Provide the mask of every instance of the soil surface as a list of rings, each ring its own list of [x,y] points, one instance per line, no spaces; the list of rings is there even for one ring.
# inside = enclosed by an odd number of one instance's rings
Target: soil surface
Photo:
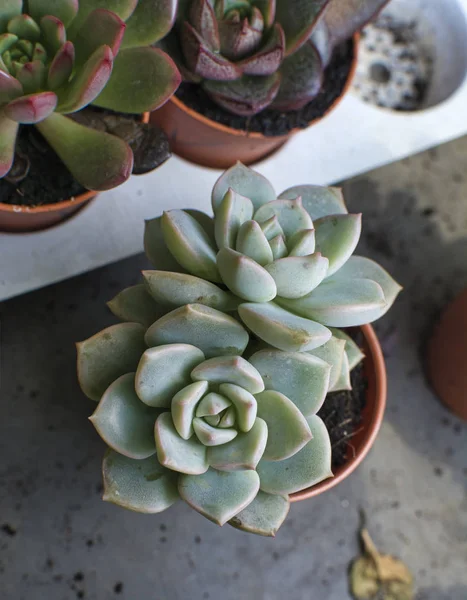
[[[252,117],[245,117],[234,115],[216,105],[202,89],[199,85],[188,83],[182,83],[175,95],[190,108],[210,119],[235,129],[257,132],[267,136],[275,136],[284,135],[297,128],[303,129],[308,127],[310,122],[323,116],[326,111],[341,94],[345,87],[352,62],[353,52],[353,42],[346,42],[335,49],[332,59],[325,72],[324,83],[322,89],[316,98],[299,111],[287,112],[267,109]]]
[[[366,404],[367,379],[364,375],[363,362],[352,370],[351,375],[352,390],[329,393],[318,415],[323,419],[329,432],[332,448],[332,465],[334,469],[344,464],[353,451],[352,439],[359,430],[362,420],[362,412]],[[347,331],[361,347],[362,336],[360,332]]]

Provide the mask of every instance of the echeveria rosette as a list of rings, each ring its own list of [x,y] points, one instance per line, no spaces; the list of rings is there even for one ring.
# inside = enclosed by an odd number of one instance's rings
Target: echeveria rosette
[[[177,0],[100,0],[96,2],[92,0],[2,0],[0,8],[0,177],[7,175],[13,164],[18,125],[34,124],[61,158],[77,181],[88,189],[105,190],[119,185],[131,175],[133,164],[133,154],[128,144],[118,137],[83,126],[65,116],[80,110],[90,104],[125,113],[140,113],[158,108],[175,92],[181,77],[171,58],[161,50],[151,47],[171,30],[176,14]]]
[[[316,415],[328,391],[331,368],[324,360],[310,355],[269,350],[257,352],[247,361],[241,355],[248,341],[248,333],[237,323],[244,336],[239,346],[239,336],[232,335],[231,345],[239,354],[231,355],[226,344],[223,355],[207,359],[208,350],[214,348],[220,335],[229,336],[224,326],[232,318],[219,312],[217,328],[204,325],[198,328],[206,353],[196,346],[185,343],[161,343],[159,320],[148,330],[141,324],[127,322],[110,327],[78,345],[78,370],[81,387],[88,396],[99,403],[91,419],[98,432],[109,447],[103,462],[104,499],[139,512],[156,513],[166,509],[180,497],[204,516],[222,526],[227,522],[240,529],[263,535],[274,535],[286,517],[289,507],[288,494],[315,484],[331,475],[331,449],[329,437],[323,423]],[[174,339],[193,338],[193,325],[200,318],[191,307],[181,307],[188,310],[179,320],[180,328],[172,327]],[[113,306],[128,306],[128,291],[113,302]],[[135,295],[130,305],[135,307]]]
[[[367,22],[389,0],[353,0],[347,3],[340,0],[180,0],[176,27],[171,35],[169,46],[187,80],[199,83],[218,105],[235,114],[251,116],[270,106],[277,109],[287,111],[300,109],[315,97],[321,90],[324,72],[335,45],[349,38]]]
[[[271,346],[285,351],[312,352],[321,347],[332,348],[333,363],[342,369],[344,345],[332,328],[356,326],[372,322],[384,315],[393,303],[401,288],[378,264],[366,258],[352,255],[358,243],[361,231],[361,215],[348,214],[340,189],[306,185],[290,188],[277,197],[272,185],[262,176],[239,163],[222,175],[214,187],[212,197],[214,216],[212,220],[181,210],[168,211],[160,218],[147,222],[145,242],[148,257],[155,262],[166,256],[164,270],[151,272],[152,288],[169,302],[174,297],[180,306],[196,297],[200,305],[213,299],[206,289],[211,286],[224,294],[223,285],[234,295],[229,309],[224,305],[220,310],[237,310],[241,320],[256,336]]]

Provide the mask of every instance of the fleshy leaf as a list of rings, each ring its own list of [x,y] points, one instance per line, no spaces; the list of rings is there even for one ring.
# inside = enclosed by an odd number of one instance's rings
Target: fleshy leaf
[[[268,428],[264,420],[258,418],[251,429],[246,433],[240,432],[235,439],[225,444],[218,446],[213,446],[208,449],[207,456],[208,461],[211,467],[223,471],[254,470],[264,453],[268,437]]]
[[[137,5],[139,0],[79,0],[79,11],[72,24],[69,35],[70,39],[73,39],[88,16],[93,10],[103,8],[108,10],[118,15],[123,21],[127,21],[134,11]],[[39,0],[38,1],[47,2],[50,0]]]
[[[91,190],[104,191],[115,187],[126,181],[132,173],[133,163],[133,154],[128,144],[123,140],[113,135],[86,127],[60,114],[52,113],[48,118],[36,125],[41,133],[57,153],[77,181],[86,188]]]
[[[238,162],[222,174],[214,186],[212,193],[212,207],[215,214],[230,187],[239,194],[248,198],[252,201],[255,211],[262,205],[276,199],[276,194],[270,182],[262,175]]]
[[[283,235],[278,235],[270,240],[270,245],[273,255],[274,260],[278,260],[287,257],[288,251],[286,244],[285,239]]]
[[[261,350],[253,355],[249,360],[261,374],[267,390],[274,390],[287,396],[298,408],[305,417],[316,414],[324,402],[329,386],[331,367],[321,359],[306,353],[292,353],[274,350]]]
[[[337,380],[333,387],[330,387],[329,391],[334,392],[343,391],[343,390],[347,391],[352,389],[350,377],[350,370],[348,356],[346,352],[343,353],[343,358],[341,367],[341,371]]]
[[[253,502],[229,521],[230,525],[242,531],[268,537],[274,537],[288,515],[290,504],[288,497],[279,495],[268,494],[260,490]]]
[[[179,499],[177,484],[177,474],[160,465],[155,455],[143,460],[137,460],[131,459],[109,449],[104,456],[103,467],[104,492],[103,500],[137,512],[151,514],[159,513],[167,509]]]
[[[195,30],[199,33],[203,40],[207,43],[209,48],[215,52],[219,52],[220,48],[219,30],[217,20],[213,8],[211,0],[192,0],[190,3],[189,14],[189,21]]]
[[[3,105],[23,95],[24,92],[21,83],[14,77],[4,71],[0,70],[0,105]]]
[[[313,221],[323,217],[338,214],[346,214],[348,213],[343,196],[342,189],[334,187],[326,187],[311,185],[301,185],[289,188],[280,194],[279,198],[290,199],[301,197],[303,206],[313,220]]]
[[[141,357],[146,348],[144,341],[145,328],[138,323],[123,323],[112,326],[77,344],[78,360],[78,378],[82,390],[90,399],[98,401],[112,382],[121,376],[135,371]]]
[[[275,214],[269,218],[265,221],[260,224],[261,228],[267,239],[269,241],[279,236],[284,236],[284,232],[282,228],[276,215]]]
[[[211,468],[205,474],[198,476],[183,475],[179,477],[178,487],[180,495],[190,506],[212,521],[221,526],[249,505],[257,495],[259,488],[259,478],[257,473],[251,470],[222,472]]]
[[[328,279],[329,282],[334,281],[336,282],[348,280],[353,280],[357,278],[371,279],[380,285],[383,291],[386,302],[386,305],[379,308],[370,316],[369,322],[377,319],[384,315],[394,302],[402,288],[379,264],[365,257],[357,256],[352,256],[340,270],[333,276]]]
[[[311,320],[300,317],[282,308],[274,303],[247,303],[240,305],[238,310],[240,317],[247,327],[261,339],[280,350],[298,352],[311,350],[325,343],[331,336],[331,332],[320,324]]]
[[[345,215],[333,215],[318,219],[314,222],[316,241],[316,249],[322,253],[322,255],[329,259],[328,277],[334,274],[343,266],[353,253],[358,243],[361,233],[361,214],[349,214]]]
[[[170,210],[162,215],[162,232],[168,248],[179,264],[192,274],[204,279],[218,283],[222,282],[216,264],[216,250],[208,235],[198,222],[186,212],[181,210]]]
[[[234,114],[247,117],[252,116],[260,112],[266,108],[271,104],[278,93],[281,81],[280,73],[276,73],[272,75],[263,77],[250,76],[246,75],[233,81],[224,81],[204,80],[203,84],[203,88],[206,92],[218,105]]]
[[[242,387],[252,394],[256,394],[264,390],[264,384],[260,375],[256,369],[240,356],[230,357],[226,357],[228,356],[209,359],[195,367],[191,374],[192,379],[196,381],[201,381],[205,380],[211,383],[217,384],[230,383]]]
[[[12,18],[21,14],[23,6],[23,0],[2,0],[2,6],[0,16],[0,31],[4,31],[8,23]]]
[[[141,113],[158,109],[172,96],[180,84],[181,76],[173,60],[164,52],[160,49],[149,46],[121,49],[114,61],[112,74],[104,89],[93,102],[94,105],[119,112],[132,113]]]
[[[18,131],[18,123],[7,118],[0,108],[0,178],[4,177],[9,171],[13,163],[17,131]],[[1,70],[0,72],[0,78],[1,76]]]
[[[252,259],[229,248],[222,248],[217,255],[217,263],[218,269],[223,281],[232,292],[245,300],[253,302],[267,302],[275,298],[277,291],[276,284],[273,278],[268,271]]]
[[[230,187],[216,212],[215,227],[215,232],[216,242],[219,249],[226,248],[235,249],[235,245],[238,233],[241,225],[252,218],[254,209],[251,200],[237,193]]]
[[[182,388],[191,383],[190,374],[193,368],[204,360],[204,355],[199,349],[187,344],[172,344],[148,349],[143,353],[137,369],[135,385],[138,396],[144,403],[150,406],[162,408],[169,408],[175,394]]]
[[[345,2],[338,0],[330,0],[329,5],[323,17],[326,25],[331,34],[332,40],[334,46],[345,40],[349,39],[355,32],[360,30],[381,11],[390,0],[348,0]]]
[[[349,280],[325,281],[309,295],[299,299],[291,300],[276,298],[277,302],[297,314],[315,320],[324,325],[335,327],[350,327],[365,324],[379,317],[382,309],[386,308],[386,301],[381,286],[374,281],[367,279],[356,279]]]
[[[345,341],[333,336],[323,345],[309,352],[309,354],[326,362],[331,368],[329,382],[329,389],[336,385],[338,379],[342,371],[342,365],[345,352]]]
[[[260,76],[266,76],[274,74],[280,67],[284,57],[285,41],[284,33],[281,25],[277,22],[273,28],[269,38],[260,50],[238,63],[245,75]]]
[[[265,266],[273,261],[273,254],[269,243],[265,235],[260,226],[256,221],[251,220],[246,222],[239,228],[236,244],[236,250],[241,253],[249,257],[262,266]]]
[[[175,20],[177,8],[177,4],[176,0],[139,0],[135,9],[126,23],[126,30],[122,45],[122,48],[134,47],[152,45],[161,39],[171,30]]]
[[[254,425],[257,415],[257,402],[254,396],[248,391],[242,387],[231,383],[224,383],[219,386],[220,392],[231,401],[235,408],[236,412],[236,419],[239,429],[244,432],[250,431]]]
[[[264,205],[257,210],[253,218],[260,223],[266,222],[271,218],[276,216],[286,238],[294,234],[301,229],[313,229],[313,223],[311,218],[303,207],[300,197],[293,200],[276,200]]]
[[[218,426],[222,428],[227,427],[232,427],[235,425],[236,421],[236,410],[234,406],[231,406],[231,407],[227,409],[220,420],[218,424]]]
[[[349,366],[350,371],[353,369],[364,359],[365,355],[364,354],[356,343],[351,337],[341,330],[334,328],[330,328],[333,336],[339,339],[345,340],[345,352],[347,355]]]
[[[41,31],[39,25],[28,15],[23,13],[23,14],[13,17],[8,23],[7,30],[8,32],[18,36],[18,38],[28,40],[32,42],[38,42],[41,36]]]
[[[116,56],[119,50],[125,30],[125,24],[123,20],[114,13],[106,9],[101,8],[91,12],[88,16],[73,40],[76,52],[76,66],[79,68],[92,56],[97,49],[103,46],[108,46],[112,53],[112,57]]]
[[[50,66],[48,74],[48,86],[53,90],[55,90],[66,84],[71,76],[73,70],[75,54],[74,49],[74,45],[68,41],[63,44],[56,54]]]
[[[133,459],[143,459],[153,455],[156,451],[154,436],[154,425],[160,411],[150,408],[141,402],[135,392],[134,383],[134,373],[130,373],[120,377],[109,386],[103,395],[96,409],[90,419],[102,439],[117,452]]]
[[[57,104],[57,97],[55,93],[51,92],[40,92],[33,94],[22,96],[13,100],[4,107],[4,114],[10,119],[19,123],[26,124],[36,124],[41,122],[52,114]]]
[[[196,412],[196,417],[201,417],[218,415],[224,410],[230,407],[231,403],[226,397],[221,394],[214,392],[210,392],[203,398],[197,407]]]
[[[217,428],[210,425],[203,419],[197,417],[193,419],[193,427],[196,436],[204,446],[211,447],[219,446],[227,443],[236,438],[238,434],[237,430],[232,428]]]
[[[268,430],[268,439],[263,459],[270,461],[281,461],[292,456],[305,446],[311,438],[311,433],[305,418],[297,407],[288,397],[281,393],[273,390],[268,390],[256,395],[258,406],[258,416],[266,422]]]
[[[201,304],[221,311],[230,312],[237,308],[239,301],[230,293],[223,290],[214,284],[203,279],[190,275],[181,273],[164,271],[149,271],[143,271],[143,276],[148,290],[152,297],[158,302],[166,306],[179,307],[189,304]]]
[[[82,4],[77,0],[28,0],[28,12],[38,23],[45,15],[52,15],[62,21],[65,26],[68,26],[78,13],[79,4]]]
[[[284,111],[295,111],[299,110],[305,106],[319,94],[322,88],[324,73],[323,67],[319,53],[313,44],[308,40],[299,50],[285,59],[281,66],[281,87],[273,103],[272,108]]]
[[[196,436],[192,436],[190,439],[186,440],[179,436],[174,426],[170,412],[164,412],[158,418],[155,425],[155,437],[157,452],[157,457],[160,463],[167,468],[185,474],[198,476],[206,472],[208,468],[206,447],[200,443]]]
[[[171,411],[174,425],[178,433],[183,439],[187,440],[193,435],[194,431],[192,426],[192,422],[195,416],[196,408],[200,400],[208,390],[208,383],[205,381],[200,381],[191,384],[179,391],[173,398],[171,404]]]
[[[147,290],[144,284],[134,285],[123,290],[107,303],[107,305],[113,314],[123,321],[139,323],[144,326],[148,327],[163,315],[164,311],[158,306]]]
[[[315,485],[332,476],[331,465],[331,445],[329,435],[323,422],[317,415],[306,418],[313,437],[301,450],[290,458],[279,462],[261,460],[257,467],[257,472],[260,478],[261,489],[267,493],[284,495],[294,493]]]
[[[279,0],[276,5],[276,21],[282,24],[286,38],[286,51],[287,55],[293,54],[302,46],[309,37],[318,19],[330,0],[287,0],[287,2]]]
[[[40,23],[42,35],[41,38],[51,56],[55,55],[57,51],[61,48],[66,41],[66,30],[62,21],[56,17],[49,14],[41,19]]]
[[[326,275],[329,263],[327,258],[324,258],[319,252],[312,255],[300,257],[288,257],[277,260],[265,267],[265,268],[273,278],[277,287],[277,295],[286,298],[299,298],[309,293],[313,290],[322,282]]]
[[[314,229],[304,229],[306,230],[301,230],[296,233],[289,238],[289,257],[298,256],[307,256],[315,253],[315,233]]]
[[[145,221],[144,244],[145,253],[151,263],[156,269],[164,271],[185,271],[175,259],[167,248],[162,231],[162,217],[158,217]]]
[[[145,339],[148,346],[158,346],[165,344],[183,343],[192,345],[200,349],[208,359],[217,356],[242,355],[249,341],[249,335],[237,320],[215,309],[199,304],[190,304],[178,308],[156,321],[147,331]]]

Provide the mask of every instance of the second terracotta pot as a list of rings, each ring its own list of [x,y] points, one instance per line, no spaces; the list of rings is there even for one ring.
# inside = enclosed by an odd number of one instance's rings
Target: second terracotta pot
[[[314,497],[333,488],[346,478],[359,466],[370,450],[376,438],[382,423],[386,404],[387,387],[386,370],[383,354],[377,337],[371,325],[364,325],[360,328],[364,336],[363,349],[365,356],[363,365],[365,377],[367,381],[366,403],[362,416],[362,423],[357,434],[350,440],[353,448],[345,464],[334,470],[334,477],[327,479],[316,485],[290,495],[290,501],[295,502]]]
[[[164,106],[151,114],[151,122],[156,124],[163,129],[168,137],[172,151],[181,157],[194,163],[213,168],[225,169],[240,161],[244,164],[249,165],[264,158],[279,148],[291,137],[304,129],[294,129],[285,135],[275,136],[266,136],[260,133],[236,129],[227,126],[210,119],[191,109],[174,95]],[[343,91],[340,95],[327,109],[321,117],[310,122],[309,126],[316,124],[336,107],[348,91],[354,76],[357,64],[359,33],[353,37],[353,52],[351,64]]]

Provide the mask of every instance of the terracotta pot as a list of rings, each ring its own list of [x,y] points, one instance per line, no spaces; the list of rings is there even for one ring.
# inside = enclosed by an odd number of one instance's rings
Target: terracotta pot
[[[161,127],[168,136],[172,151],[181,157],[194,163],[213,168],[224,169],[229,168],[238,160],[247,165],[259,161],[279,148],[293,135],[304,129],[295,129],[285,135],[277,136],[265,136],[260,133],[235,129],[209,119],[189,108],[174,95],[164,106],[151,114],[151,121]],[[321,117],[310,122],[310,126],[318,122],[332,111],[339,103],[350,87],[357,65],[359,34],[353,37],[353,54],[351,66],[345,86],[341,95],[332,103]]]
[[[16,233],[25,232],[30,232],[45,229],[65,220],[75,214],[99,194],[95,191],[89,191],[61,202],[33,207],[20,205],[13,205],[0,203],[0,232],[12,232]],[[144,113],[142,117],[143,123],[148,123],[150,117],[149,113]]]
[[[452,302],[444,312],[435,327],[428,345],[427,360],[427,367],[428,377],[436,393],[444,404],[459,417],[467,421],[467,288]]]
[[[368,385],[366,395],[366,404],[362,416],[361,430],[351,441],[356,453],[350,455],[346,463],[334,471],[334,476],[314,486],[290,495],[290,501],[295,502],[311,498],[329,490],[337,485],[351,474],[360,464],[366,456],[373,445],[382,423],[386,404],[387,387],[386,370],[383,354],[378,340],[373,328],[369,325],[365,325],[360,328],[364,337],[363,350],[365,354],[364,365],[364,372]]]

